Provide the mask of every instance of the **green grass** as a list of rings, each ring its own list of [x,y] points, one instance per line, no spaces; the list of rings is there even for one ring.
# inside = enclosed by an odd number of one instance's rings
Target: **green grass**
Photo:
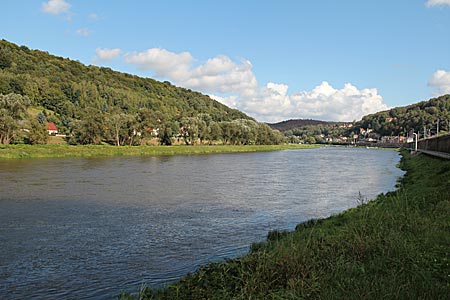
[[[317,147],[316,145],[283,145],[239,146],[223,145],[211,146],[207,145],[189,146],[123,146],[119,147],[107,145],[91,145],[83,146],[61,145],[0,145],[0,159],[35,158],[77,157],[112,156],[160,156],[181,155],[202,154],[225,153],[252,152],[270,151],[296,149],[303,149]]]
[[[374,201],[367,202],[362,198],[359,206],[326,219],[314,220],[301,224],[292,232],[270,232],[266,242],[252,245],[250,253],[243,257],[210,264],[182,278],[179,282],[159,290],[144,288],[136,295],[121,295],[122,299],[328,299],[450,299],[450,162],[422,155],[414,158],[404,151],[401,167],[407,171],[396,192],[381,195]]]

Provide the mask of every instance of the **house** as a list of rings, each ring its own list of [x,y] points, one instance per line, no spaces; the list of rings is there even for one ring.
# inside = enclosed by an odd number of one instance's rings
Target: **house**
[[[54,135],[58,134],[58,130],[56,126],[53,122],[48,122],[47,125],[47,131],[49,135]]]

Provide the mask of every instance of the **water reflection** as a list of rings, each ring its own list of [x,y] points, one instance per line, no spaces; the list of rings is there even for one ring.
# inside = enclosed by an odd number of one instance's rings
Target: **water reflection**
[[[19,160],[0,161],[0,242],[2,249],[0,256],[0,298],[15,299],[31,298],[36,299],[110,299],[120,291],[137,289],[142,282],[157,285],[173,280],[205,263],[245,253],[250,243],[263,240],[270,229],[293,229],[297,223],[315,217],[323,217],[356,205],[358,191],[370,198],[383,191],[392,190],[401,171],[395,168],[400,156],[395,152],[360,149],[322,148],[311,150],[240,154],[163,157]]]

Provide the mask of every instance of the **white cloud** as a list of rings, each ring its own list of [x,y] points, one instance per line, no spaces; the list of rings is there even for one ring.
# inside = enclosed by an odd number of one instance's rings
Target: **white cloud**
[[[66,14],[70,13],[70,9],[71,5],[64,0],[50,0],[42,4],[42,12],[57,15],[62,14]]]
[[[97,57],[96,55],[96,60],[105,61],[110,61],[114,59],[119,56],[122,52],[120,48],[111,49],[103,48],[105,49],[97,48],[96,51]]]
[[[439,70],[432,74],[432,75],[428,83],[429,86],[437,88],[436,94],[438,95],[445,94],[450,94],[450,71],[440,70]]]
[[[450,7],[450,0],[429,0],[426,2],[426,6],[429,7],[431,7],[443,5],[449,5]]]
[[[126,54],[125,59],[126,62],[132,64],[137,65],[140,70],[152,70],[157,77],[168,78],[178,81],[183,80],[188,77],[190,65],[193,60],[191,54],[187,52],[177,53],[170,52],[164,49],[157,48],[153,48],[139,53],[130,53]]]
[[[322,83],[309,91],[301,91],[288,95],[288,85],[270,82],[265,86],[259,86],[255,75],[252,70],[253,66],[249,60],[241,59],[238,63],[223,54],[209,59],[205,62],[194,65],[195,60],[189,52],[175,53],[159,48],[153,48],[139,53],[130,53],[125,56],[125,62],[138,66],[140,70],[150,70],[160,79],[168,79],[181,86],[207,93],[212,98],[230,107],[239,109],[261,121],[274,122],[292,118],[308,118],[339,121],[351,121],[355,119],[359,119],[364,115],[382,110],[388,109],[376,89],[360,89],[349,83],[341,89],[336,89],[326,82]]]
[[[240,95],[251,96],[257,88],[257,82],[252,70],[252,64],[246,60],[241,60],[240,63],[236,63],[226,56],[222,55],[217,56],[208,60],[202,64],[194,66],[194,59],[191,54],[187,52],[175,53],[159,48],[154,48],[138,53],[130,53],[126,55],[125,62],[137,65],[140,70],[152,70],[158,78],[167,78],[174,81],[179,85],[202,91],[208,93],[221,93],[225,94],[231,91]]]
[[[257,88],[257,81],[255,76],[252,71],[253,66],[252,66],[251,62],[242,59],[239,63],[236,63],[226,56],[221,55],[207,60],[204,64],[190,69],[189,77],[179,83],[195,89],[212,93],[217,92],[226,94],[232,92],[247,97],[254,96],[255,91]]]
[[[346,121],[359,120],[362,116],[379,111],[388,109],[389,107],[383,103],[383,99],[378,93],[376,89],[360,89],[349,83],[345,84],[342,89],[337,89],[333,87],[325,81],[311,90],[301,91],[297,92],[291,95],[286,94],[288,86],[269,83],[266,87],[260,88],[258,96],[251,99],[247,99],[238,107],[249,113],[257,119],[272,122],[295,118],[307,118],[334,121]]]
[[[81,29],[76,30],[76,33],[79,35],[86,37],[90,35],[92,33],[88,30],[90,29],[85,28],[81,28]]]
[[[268,88],[278,93],[283,96],[287,95],[288,85],[282,84],[277,84],[270,82],[267,84],[267,88]]]

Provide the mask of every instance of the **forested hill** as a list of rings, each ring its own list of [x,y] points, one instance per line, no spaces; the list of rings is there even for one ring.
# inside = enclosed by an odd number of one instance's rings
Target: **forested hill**
[[[33,105],[45,107],[64,117],[77,118],[83,109],[90,107],[105,111],[116,109],[129,113],[134,113],[141,108],[148,108],[162,113],[170,119],[178,119],[182,117],[192,117],[202,113],[207,113],[216,121],[228,121],[236,119],[252,119],[241,112],[227,107],[203,94],[186,89],[177,87],[167,82],[161,82],[148,78],[144,78],[114,71],[108,68],[93,66],[86,66],[76,61],[55,56],[39,50],[31,50],[24,46],[18,46],[3,39],[0,43],[0,93],[5,94],[14,93],[28,96]]]
[[[296,129],[301,127],[308,126],[324,125],[324,126],[337,124],[337,122],[330,122],[317,120],[307,119],[289,119],[291,120],[281,121],[282,122],[267,124],[273,129],[275,129],[280,131],[283,132],[290,130]]]
[[[0,126],[0,144],[21,143],[46,143],[48,139],[46,127],[57,127],[57,132],[65,136],[69,144],[94,144],[137,145],[152,142],[156,137],[161,144],[169,145],[176,141],[192,145],[196,143],[247,144],[277,144],[283,142],[283,136],[277,131],[271,130],[268,125],[257,122],[242,112],[228,107],[198,92],[174,86],[168,82],[163,82],[114,71],[108,68],[93,66],[86,66],[76,61],[55,56],[39,50],[33,50],[2,40],[0,44]]]
[[[427,135],[432,134],[436,134],[439,119],[439,131],[450,132],[450,95],[444,95],[439,97],[424,101],[411,105],[403,107],[399,107],[369,115],[363,117],[361,121],[357,122],[356,127],[369,128],[383,136],[388,136],[405,135],[411,130],[423,132],[425,127],[427,131]]]

